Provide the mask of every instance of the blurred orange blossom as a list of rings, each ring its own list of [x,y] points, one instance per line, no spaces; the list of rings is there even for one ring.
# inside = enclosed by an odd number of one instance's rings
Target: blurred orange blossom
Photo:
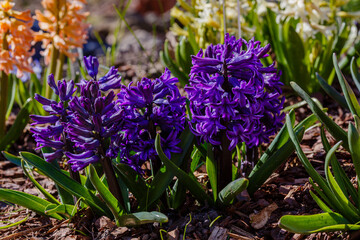
[[[0,1],[0,35],[1,39],[0,66],[0,71],[5,72],[8,76],[13,71],[15,66],[17,69],[17,76],[21,77],[24,71],[27,72],[33,72],[30,65],[33,52],[31,49],[31,43],[33,40],[33,33],[31,29],[33,22],[30,11],[26,11],[22,12],[13,10],[15,4],[9,0],[7,1]]]
[[[64,54],[72,60],[75,60],[77,54],[71,51],[73,49],[79,47],[86,43],[87,35],[87,30],[89,25],[84,22],[89,14],[88,12],[83,12],[83,5],[86,4],[86,0],[43,0],[42,4],[44,8],[43,12],[36,10],[36,18],[39,22],[39,26],[42,31],[35,33],[35,41],[42,41],[44,50],[42,54],[45,58],[45,63],[49,64],[53,47],[59,51],[59,52]]]

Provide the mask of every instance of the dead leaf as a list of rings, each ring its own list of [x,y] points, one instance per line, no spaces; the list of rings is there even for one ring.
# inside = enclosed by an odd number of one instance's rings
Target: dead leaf
[[[250,214],[250,218],[251,226],[255,229],[259,229],[263,228],[266,224],[270,217],[272,212],[276,210],[278,207],[278,206],[275,202],[273,203],[256,214]]]

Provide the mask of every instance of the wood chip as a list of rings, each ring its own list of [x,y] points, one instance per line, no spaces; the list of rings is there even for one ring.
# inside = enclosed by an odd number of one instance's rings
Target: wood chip
[[[249,239],[254,239],[255,237],[254,235],[234,225],[232,225],[230,229],[231,229],[231,231],[246,237]]]
[[[216,226],[212,232],[209,238],[207,239],[210,240],[225,240],[227,238],[228,234],[228,230],[224,228]]]

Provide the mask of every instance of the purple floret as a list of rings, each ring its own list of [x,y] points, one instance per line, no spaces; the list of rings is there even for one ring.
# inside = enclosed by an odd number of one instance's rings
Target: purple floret
[[[115,142],[120,149],[120,157],[122,161],[130,166],[137,171],[142,172],[141,167],[144,162],[148,160],[156,161],[157,155],[154,144],[157,128],[161,128],[161,142],[164,152],[169,159],[172,153],[180,153],[181,149],[176,145],[180,142],[179,138],[180,132],[184,130],[185,124],[185,97],[182,97],[176,85],[177,78],[172,78],[170,70],[166,69],[163,75],[158,78],[153,80],[145,78],[138,82],[136,86],[131,82],[128,87],[123,87],[118,95],[118,102],[124,110],[125,122],[119,136],[116,137]]]
[[[193,118],[190,124],[190,129],[195,135],[199,136],[201,141],[206,141],[214,145],[220,145],[220,135],[223,131],[230,141],[229,150],[233,150],[237,144],[243,142],[250,147],[254,147],[269,141],[269,137],[277,132],[281,127],[284,116],[281,112],[284,101],[281,88],[280,73],[275,69],[273,64],[267,67],[263,66],[261,59],[269,56],[270,45],[261,48],[260,42],[252,39],[248,42],[242,39],[237,39],[226,34],[224,44],[211,45],[204,51],[200,50],[198,54],[192,57],[193,64],[190,74],[190,86],[185,87],[190,99],[190,108]]]

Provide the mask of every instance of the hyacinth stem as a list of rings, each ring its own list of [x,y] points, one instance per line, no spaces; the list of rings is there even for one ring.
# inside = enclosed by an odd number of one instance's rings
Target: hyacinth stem
[[[219,150],[215,151],[215,158],[217,162],[217,187],[218,191],[220,191],[229,184],[232,180],[232,153],[228,148],[230,144],[230,140],[227,137],[225,131],[221,131],[221,149],[217,148],[215,148]]]
[[[8,88],[8,75],[3,71],[1,71],[0,76],[0,100],[0,140],[5,136],[6,132],[6,116],[7,108]]]
[[[3,71],[1,71],[0,74],[0,123],[0,140],[5,136],[6,132],[6,118],[7,108],[8,88],[8,75]],[[7,39],[8,32],[6,32],[3,37],[2,42],[2,49],[4,50],[8,50],[9,48],[8,44]]]
[[[60,53],[58,58],[57,59],[56,69],[55,80],[58,81],[62,78],[63,69],[65,57],[66,56],[62,53]]]
[[[59,50],[55,48],[54,44],[51,49],[51,58],[50,63],[48,69],[47,75],[54,74],[56,73],[56,69],[57,61],[59,54]],[[45,86],[45,97],[50,99],[51,97],[51,89],[49,85],[45,82],[43,86]],[[56,77],[55,80],[57,80]]]
[[[244,167],[243,175],[247,177],[250,173],[252,169],[252,165],[253,167],[256,163],[258,159],[258,148],[256,147],[252,147],[254,148],[247,148],[246,153],[246,159],[245,159],[248,165]]]
[[[104,171],[105,175],[109,188],[110,191],[122,206],[125,206],[121,190],[119,185],[113,168],[111,159],[107,157],[103,158],[102,157],[101,161]]]

